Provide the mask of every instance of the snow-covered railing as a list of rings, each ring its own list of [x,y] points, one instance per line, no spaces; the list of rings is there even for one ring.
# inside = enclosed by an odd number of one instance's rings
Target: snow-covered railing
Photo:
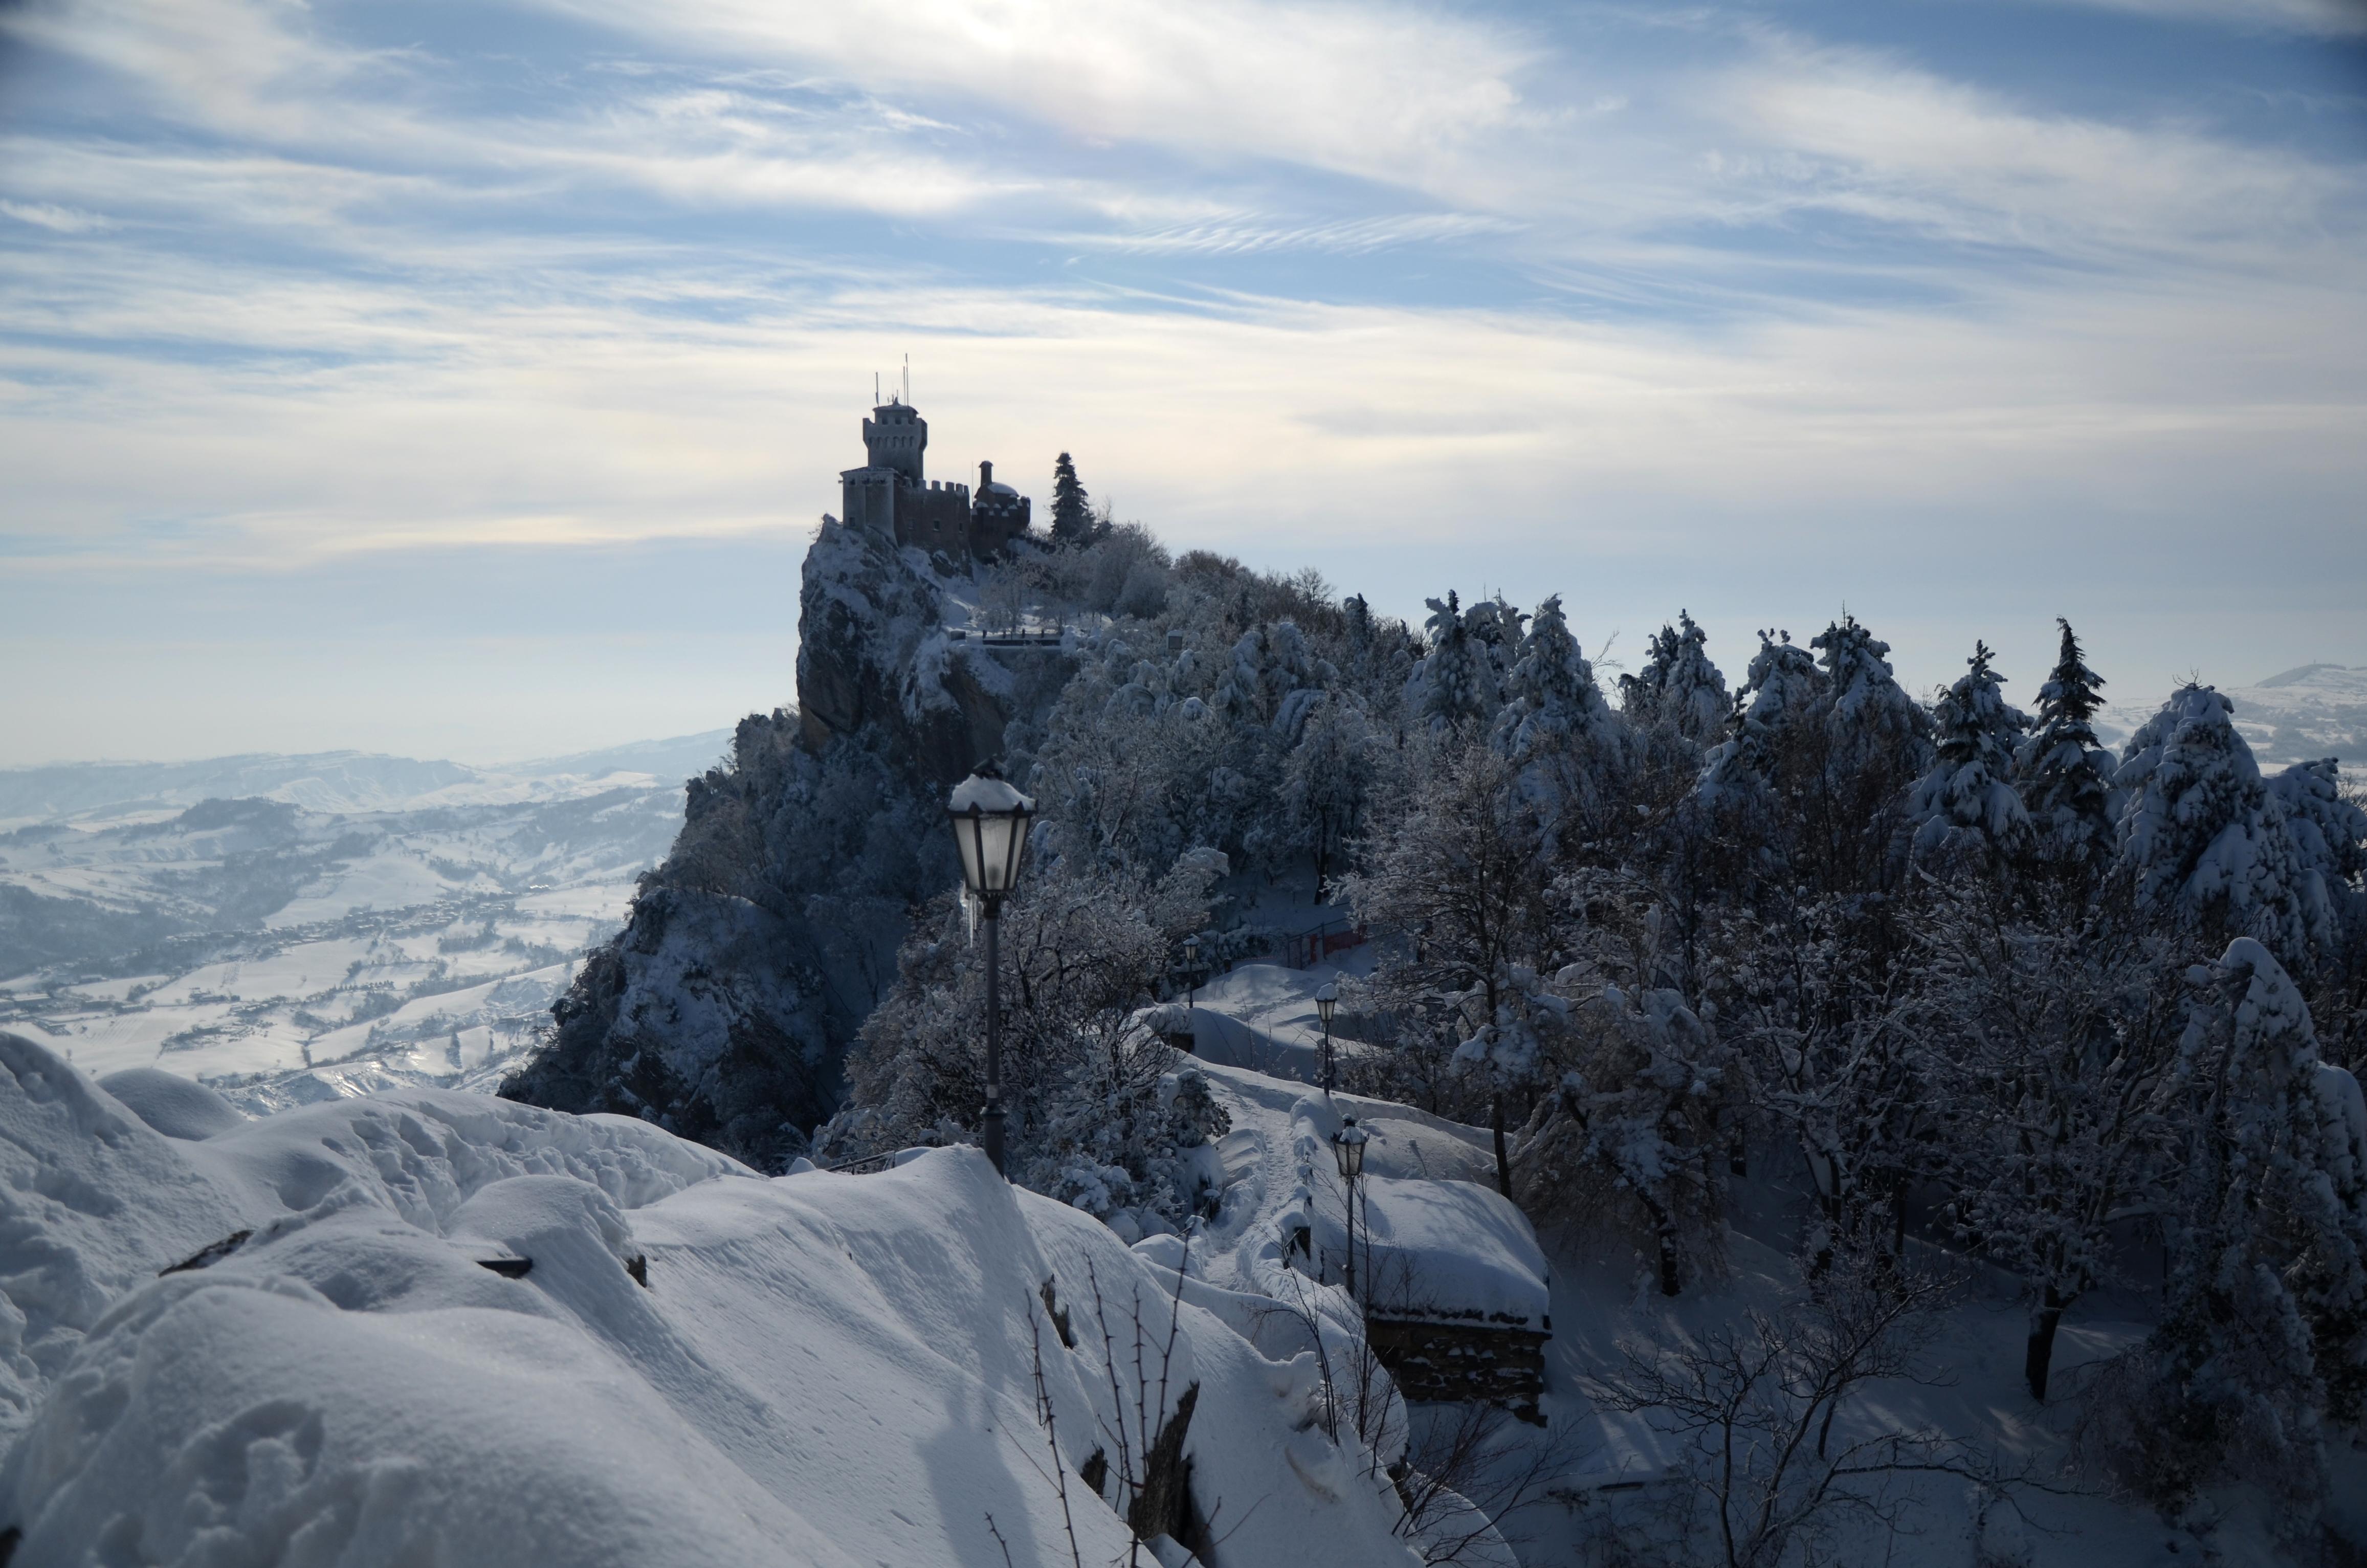
[[[1278,939],[1285,966],[1298,970],[1311,967],[1336,953],[1360,946],[1371,939],[1366,926],[1343,919],[1333,919],[1305,932],[1285,934]]]
[[[858,1175],[879,1173],[903,1165],[927,1152],[924,1146],[912,1146],[887,1153],[861,1157],[827,1165],[817,1165],[809,1161],[800,1160],[792,1165],[790,1175],[803,1169],[811,1169],[835,1174]]]

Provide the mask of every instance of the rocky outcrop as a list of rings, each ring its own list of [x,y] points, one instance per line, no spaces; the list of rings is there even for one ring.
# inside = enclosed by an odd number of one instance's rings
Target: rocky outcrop
[[[949,787],[984,760],[1001,757],[1018,683],[975,642],[949,638],[945,628],[945,595],[918,551],[899,550],[877,535],[826,518],[803,566],[798,673],[798,710],[806,744],[819,755],[834,740],[850,740],[876,748],[903,775],[931,787]]]
[[[1039,722],[1073,665],[1058,649],[1028,650],[1008,668],[975,642],[947,635],[946,580],[923,555],[826,519],[804,563],[796,709],[743,720],[729,764],[690,782],[684,826],[666,859],[644,879],[622,934],[594,953],[556,1005],[550,1043],[501,1088],[504,1096],[558,1109],[632,1114],[769,1170],[783,1169],[837,1104],[843,1053],[889,983],[912,908],[945,888],[957,874],[942,810],[945,789]]]

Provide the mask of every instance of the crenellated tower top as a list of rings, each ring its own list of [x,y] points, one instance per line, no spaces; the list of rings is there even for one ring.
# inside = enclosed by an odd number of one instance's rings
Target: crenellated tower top
[[[862,429],[870,468],[893,470],[917,486],[924,483],[923,457],[928,438],[927,425],[913,407],[892,396],[889,403],[875,407],[873,417],[864,420]]]

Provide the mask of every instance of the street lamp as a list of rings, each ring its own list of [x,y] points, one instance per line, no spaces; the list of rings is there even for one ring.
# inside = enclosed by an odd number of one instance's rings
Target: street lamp
[[[1185,937],[1182,945],[1187,985],[1187,1011],[1195,1010],[1201,946],[1199,937],[1195,933]]]
[[[1341,1130],[1331,1140],[1337,1168],[1347,1188],[1347,1254],[1344,1271],[1346,1288],[1353,1300],[1355,1293],[1354,1267],[1354,1221],[1357,1182],[1362,1171],[1368,1134],[1357,1125],[1355,1117],[1345,1117]]]
[[[1015,885],[1034,812],[1034,801],[1015,790],[990,762],[981,766],[952,791],[948,808],[968,892],[980,907],[986,933],[985,994],[987,1045],[983,1139],[986,1153],[999,1175],[1004,1173],[1004,1114],[1000,1095],[999,919],[1001,903]]]
[[[1322,1031],[1321,1085],[1328,1095],[1335,1084],[1335,1062],[1331,1030],[1338,999],[1336,983],[1328,983],[1317,991],[1315,999]]]

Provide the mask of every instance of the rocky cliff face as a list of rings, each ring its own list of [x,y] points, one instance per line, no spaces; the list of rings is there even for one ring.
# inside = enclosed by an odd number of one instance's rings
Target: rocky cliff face
[[[1025,670],[1007,669],[973,639],[955,640],[946,635],[945,587],[917,551],[900,550],[875,535],[826,519],[803,565],[798,676],[798,711],[807,745],[819,755],[840,738],[873,746],[901,773],[931,787],[949,787],[984,760],[1002,756],[1007,724],[1022,710],[1037,706],[1028,694],[1049,673],[1064,680],[1069,665],[1058,653],[1028,653]]]
[[[751,716],[738,726],[730,763],[690,782],[685,824],[667,859],[644,880],[623,933],[594,953],[554,1010],[550,1044],[502,1087],[504,1096],[568,1111],[633,1114],[770,1170],[783,1168],[837,1103],[843,1052],[895,976],[895,955],[913,906],[946,887],[957,873],[941,811],[946,788],[1037,723],[1073,667],[1060,653],[1033,650],[1012,670],[973,641],[946,635],[947,582],[919,554],[826,519],[803,567],[797,710]]]

